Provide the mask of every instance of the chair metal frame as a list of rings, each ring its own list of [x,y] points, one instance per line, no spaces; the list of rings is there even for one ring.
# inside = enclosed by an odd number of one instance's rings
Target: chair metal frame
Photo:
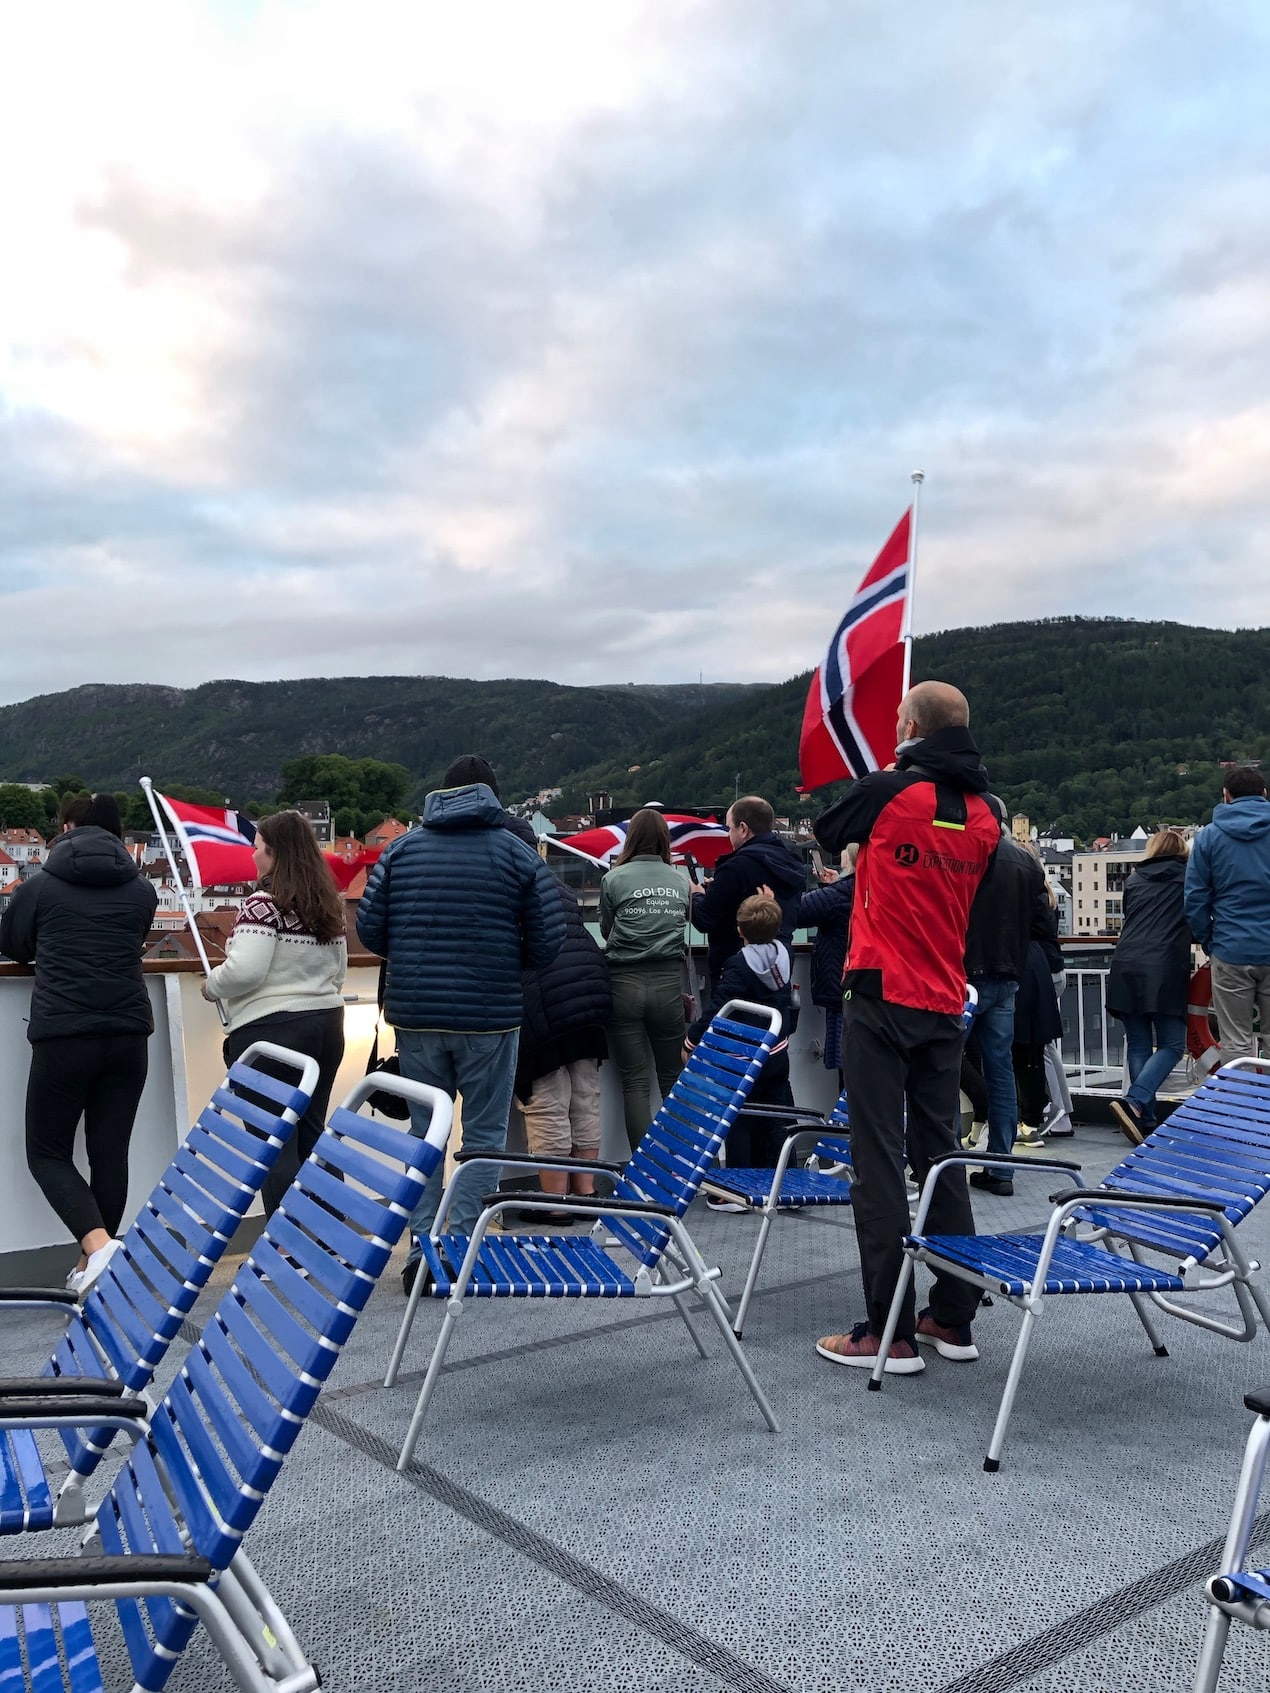
[[[458,1272],[434,1283],[434,1297],[446,1297],[446,1311],[396,1466],[400,1472],[408,1468],[455,1330],[469,1297],[662,1297],[672,1299],[700,1357],[707,1355],[688,1311],[687,1294],[694,1291],[717,1326],[769,1430],[778,1432],[778,1423],[733,1330],[728,1308],[718,1288],[719,1268],[706,1266],[682,1219],[780,1032],[781,1017],[775,1009],[732,1000],[718,1012],[628,1164],[619,1166],[597,1161],[555,1161],[529,1156],[482,1154],[457,1161],[498,1166],[522,1162],[533,1167],[614,1176],[627,1191],[614,1197],[521,1193],[488,1195],[471,1237],[443,1235],[444,1220],[452,1202],[458,1171],[447,1184],[405,1312],[385,1375],[384,1388],[394,1386],[430,1270],[445,1272],[442,1247],[461,1257]],[[528,1277],[481,1284],[476,1278],[491,1226],[503,1212],[509,1209],[569,1210],[598,1220],[640,1263],[633,1277],[590,1236],[504,1236],[488,1248],[515,1269],[527,1252],[541,1258],[553,1254],[561,1272],[554,1283]],[[658,1130],[680,1110],[702,1116],[691,1095],[697,1084],[711,1097],[712,1126],[691,1164],[682,1159],[662,1189],[641,1172],[642,1148],[656,1145]],[[730,1098],[718,1081],[700,1082],[718,1053],[726,1053],[734,1067]],[[740,1075],[735,1071],[738,1038],[752,1044],[757,1026],[765,1030]],[[581,1281],[579,1265],[592,1275],[591,1283]],[[674,1204],[662,1202],[673,1190]]]
[[[235,1061],[139,1210],[120,1246],[83,1303],[63,1289],[16,1288],[0,1291],[0,1308],[66,1308],[70,1320],[40,1377],[0,1379],[0,1536],[83,1524],[94,1513],[84,1491],[119,1427],[117,1417],[77,1423],[66,1409],[68,1399],[109,1401],[126,1394],[144,1398],[153,1376],[312,1097],[319,1070],[315,1060],[269,1042],[255,1042]],[[71,1465],[54,1495],[35,1430],[59,1428]],[[62,1406],[52,1421],[25,1418],[19,1403],[32,1399]],[[298,1071],[299,1084],[289,1084],[252,1068],[262,1058]],[[274,1111],[243,1097],[244,1093],[273,1101]]]
[[[81,1556],[0,1563],[0,1688],[32,1686],[44,1693],[98,1693],[101,1683],[87,1606],[114,1601],[135,1675],[134,1693],[160,1693],[198,1622],[202,1620],[241,1693],[312,1693],[322,1682],[241,1544],[280,1471],[445,1146],[453,1104],[441,1091],[380,1072],[359,1082],[336,1113],[157,1408],[105,1398],[90,1411],[94,1419],[111,1412],[133,1441],[131,1453],[99,1508]],[[433,1115],[426,1136],[418,1137],[358,1114],[358,1108],[378,1088],[427,1104]],[[44,1409],[42,1426],[59,1426],[56,1410]]]
[[[1120,1186],[1084,1188],[1077,1165],[1061,1160],[993,1155],[992,1162],[1031,1172],[1050,1171],[1068,1176],[1073,1185],[1050,1196],[1052,1208],[1043,1236],[966,1236],[966,1257],[982,1251],[974,1242],[993,1242],[1005,1256],[994,1268],[978,1270],[954,1257],[955,1237],[924,1237],[923,1230],[935,1184],[951,1167],[984,1161],[982,1157],[956,1153],[933,1164],[924,1185],[912,1234],[904,1239],[904,1260],[868,1387],[880,1391],[885,1361],[897,1330],[905,1293],[918,1261],[1020,1307],[1024,1315],[983,1467],[989,1474],[997,1470],[1032,1331],[1046,1298],[1109,1292],[1127,1295],[1157,1357],[1169,1355],[1150,1314],[1149,1306],[1237,1342],[1253,1339],[1258,1315],[1270,1330],[1270,1299],[1255,1278],[1261,1266],[1243,1252],[1234,1232],[1246,1211],[1233,1221],[1227,1214],[1231,1201],[1206,1197],[1201,1185],[1187,1192],[1182,1180],[1142,1168],[1144,1151],[1157,1133],[1168,1139],[1167,1122],[1103,1179],[1107,1182],[1156,1180],[1166,1191]],[[1241,1317],[1237,1324],[1177,1302],[1175,1295],[1220,1289],[1232,1287]],[[1224,1067],[1203,1085],[1207,1090],[1233,1070],[1270,1070],[1270,1060],[1239,1059]],[[1151,1263],[1144,1252],[1170,1253],[1177,1268],[1167,1270]],[[1189,1232],[1198,1243],[1192,1251],[1179,1244]],[[1009,1279],[1003,1279],[1000,1263],[1009,1262]],[[1168,1217],[1177,1218],[1170,1239]],[[1265,1169],[1270,1187],[1270,1156]]]

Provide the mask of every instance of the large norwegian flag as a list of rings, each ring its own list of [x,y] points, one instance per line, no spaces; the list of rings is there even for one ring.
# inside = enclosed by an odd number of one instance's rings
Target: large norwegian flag
[[[196,890],[209,886],[255,882],[257,874],[253,853],[256,830],[255,822],[243,813],[188,804],[156,792],[155,796],[168,815],[181,850],[190,868],[192,886]]]
[[[678,861],[689,855],[706,868],[712,868],[721,855],[731,850],[727,827],[713,818],[706,819],[680,814],[665,813],[665,819],[669,828],[672,858]],[[560,838],[562,843],[607,865],[619,854],[625,842],[627,826],[624,822],[603,826]]]
[[[858,587],[830,643],[825,659],[813,674],[806,703],[798,751],[804,792],[844,779],[859,777],[892,761],[896,718],[903,690],[905,613],[911,582],[912,508],[902,517]]]

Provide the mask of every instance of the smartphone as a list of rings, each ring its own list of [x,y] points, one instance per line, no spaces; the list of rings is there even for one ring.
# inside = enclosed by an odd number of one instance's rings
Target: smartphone
[[[700,887],[702,883],[699,864],[691,854],[685,854],[683,860],[684,864],[689,872],[690,878],[694,886]]]
[[[809,851],[809,860],[818,879],[824,869],[824,865],[822,855],[818,848],[814,848]]]

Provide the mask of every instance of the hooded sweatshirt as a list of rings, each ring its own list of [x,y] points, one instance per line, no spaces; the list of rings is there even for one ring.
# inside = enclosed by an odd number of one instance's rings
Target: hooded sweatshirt
[[[35,963],[35,980],[27,1035],[32,1043],[66,1036],[147,1035],[153,1030],[153,1018],[140,962],[157,903],[157,893],[115,836],[96,826],[83,826],[62,835],[52,849],[41,874],[18,886],[0,924],[0,952],[20,963]]]
[[[965,999],[965,952],[970,905],[1000,840],[997,814],[984,798],[989,780],[967,727],[949,727],[900,747],[894,771],[875,771],[852,784],[843,798],[815,822],[816,838],[825,849],[836,853],[852,842],[861,844],[844,989],[910,1008],[961,1016]]]
[[[1261,796],[1249,796],[1215,807],[1211,822],[1193,841],[1185,882],[1185,915],[1195,938],[1210,956],[1230,965],[1270,965],[1270,801]]]
[[[738,999],[774,1008],[780,1012],[782,1021],[779,1037],[772,1049],[773,1054],[785,1051],[793,1024],[791,1009],[791,963],[789,950],[782,940],[743,944],[726,962],[713,984],[712,992],[706,1009],[687,1031],[684,1043],[691,1048],[699,1042],[714,1015],[730,1000]]]

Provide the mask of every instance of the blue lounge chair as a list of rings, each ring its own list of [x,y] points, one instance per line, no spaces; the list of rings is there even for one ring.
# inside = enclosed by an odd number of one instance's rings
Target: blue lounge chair
[[[26,1385],[39,1396],[142,1395],[310,1100],[319,1075],[316,1061],[264,1042],[254,1044],[234,1064],[174,1156],[81,1307],[73,1292],[30,1288],[0,1289],[0,1307],[69,1306],[70,1322],[40,1376],[21,1382],[0,1377],[0,1393]],[[0,1535],[79,1524],[92,1514],[83,1491],[113,1437],[118,1422],[85,1428],[61,1423],[70,1469],[55,1494],[34,1432],[0,1420]],[[296,1072],[296,1084],[264,1074],[257,1066],[262,1059]]]
[[[1195,1682],[1195,1693],[1215,1693],[1232,1619],[1264,1631],[1270,1627],[1270,1570],[1248,1567],[1248,1555],[1257,1522],[1260,1493],[1270,1446],[1270,1389],[1246,1394],[1243,1403],[1256,1417],[1249,1434],[1235,1494],[1229,1528],[1221,1559],[1221,1572],[1206,1583],[1206,1595],[1210,1606]]]
[[[926,1263],[1016,1304],[1025,1313],[983,1468],[996,1472],[1030,1336],[1046,1297],[1119,1292],[1128,1296],[1157,1356],[1168,1356],[1150,1315],[1151,1306],[1239,1342],[1253,1339],[1258,1317],[1270,1329],[1270,1302],[1255,1277],[1258,1266],[1244,1254],[1234,1232],[1270,1189],[1270,1078],[1258,1060],[1239,1059],[1219,1070],[1094,1189],[1081,1188],[1075,1166],[1060,1161],[992,1157],[1019,1170],[1061,1172],[1077,1184],[1051,1196],[1053,1207],[1044,1235],[925,1236],[923,1228],[934,1184],[951,1165],[984,1161],[962,1154],[939,1161],[927,1178],[870,1386],[880,1389],[884,1361],[897,1327],[905,1288],[917,1262]],[[1177,1296],[1232,1287],[1240,1311],[1237,1323],[1178,1302]],[[1146,1253],[1165,1258],[1163,1266],[1152,1263]]]
[[[465,1160],[500,1165],[514,1164],[617,1175],[612,1198],[509,1193],[489,1195],[471,1237],[441,1233],[454,1188],[453,1179],[443,1196],[433,1236],[420,1241],[423,1257],[386,1374],[385,1387],[394,1385],[424,1287],[448,1305],[398,1462],[399,1470],[408,1466],[452,1336],[466,1299],[671,1297],[702,1357],[706,1355],[688,1314],[685,1295],[694,1288],[717,1324],[770,1430],[778,1429],[773,1413],[730,1326],[727,1308],[717,1289],[718,1269],[705,1266],[682,1221],[779,1034],[781,1015],[769,1008],[732,1000],[717,1013],[634,1153],[624,1166],[574,1161],[556,1163],[529,1155],[501,1155]],[[608,1253],[596,1236],[488,1235],[491,1223],[508,1207],[575,1210],[581,1216],[602,1217],[606,1232],[637,1261],[634,1273]]]
[[[201,1619],[242,1693],[307,1693],[321,1682],[241,1545],[331,1371],[446,1143],[452,1106],[442,1093],[380,1072],[360,1083],[331,1121],[152,1417],[134,1409],[134,1447],[95,1516],[85,1556],[0,1564],[0,1690],[32,1689],[42,1693],[102,1693],[90,1608],[114,1602],[137,1689],[159,1693]],[[433,1116],[425,1139],[369,1119],[356,1109],[377,1088],[427,1103]],[[29,1400],[34,1414],[59,1427],[60,1402]],[[116,1401],[103,1401],[91,1412],[126,1417]]]

